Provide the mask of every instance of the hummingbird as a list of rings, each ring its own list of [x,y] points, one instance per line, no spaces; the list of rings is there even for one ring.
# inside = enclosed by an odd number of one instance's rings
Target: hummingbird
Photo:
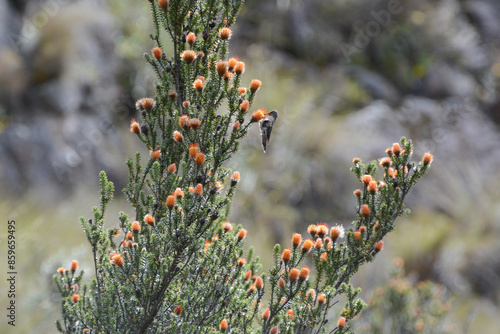
[[[267,147],[269,144],[271,133],[276,120],[278,117],[278,113],[276,110],[272,110],[267,117],[263,118],[260,122],[259,124],[261,135],[262,145],[264,153],[266,153]]]

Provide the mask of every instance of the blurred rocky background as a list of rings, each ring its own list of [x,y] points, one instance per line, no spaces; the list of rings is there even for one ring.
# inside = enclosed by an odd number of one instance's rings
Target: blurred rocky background
[[[495,0],[385,0],[248,0],[236,25],[230,50],[247,64],[243,83],[257,77],[264,82],[255,105],[280,112],[267,155],[261,151],[256,126],[231,164],[243,174],[231,219],[251,231],[247,244],[254,244],[264,263],[269,263],[272,244],[289,241],[292,231],[304,232],[308,224],[320,221],[349,224],[354,216],[354,190],[358,185],[349,170],[353,156],[368,161],[384,156],[384,149],[404,135],[414,140],[416,159],[429,150],[436,156],[433,167],[407,200],[413,213],[400,221],[400,227],[387,238],[384,253],[357,275],[357,283],[365,287],[366,296],[387,281],[393,257],[404,257],[408,280],[432,280],[453,295],[451,320],[467,333],[496,333],[500,325],[498,305],[500,298],[500,113],[500,3]],[[88,249],[76,218],[89,215],[99,196],[96,191],[98,170],[106,170],[118,189],[109,220],[110,227],[117,223],[117,211],[129,211],[119,191],[126,182],[125,159],[139,147],[127,129],[137,98],[153,95],[154,76],[142,60],[142,54],[152,48],[148,1],[62,0],[35,1],[0,0],[0,216],[18,221],[19,308],[18,319],[20,332],[54,332],[54,320],[59,316],[58,302],[51,297],[54,289],[50,276],[56,268],[78,258],[91,274]],[[0,331],[9,333],[5,323],[0,323]]]

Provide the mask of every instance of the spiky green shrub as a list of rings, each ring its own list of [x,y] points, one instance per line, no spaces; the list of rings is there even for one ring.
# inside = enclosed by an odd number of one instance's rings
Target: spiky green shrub
[[[362,187],[357,191],[357,219],[347,232],[342,226],[311,225],[308,230],[311,237],[304,241],[301,235],[294,233],[291,246],[285,250],[276,244],[274,251],[274,265],[268,272],[260,273],[261,268],[250,247],[247,252],[242,244],[247,231],[228,222],[231,204],[240,175],[226,168],[225,164],[238,150],[238,143],[247,134],[249,127],[267,117],[264,108],[251,113],[254,98],[261,85],[259,80],[243,80],[244,64],[234,58],[228,60],[228,43],[232,33],[230,29],[242,5],[240,0],[174,1],[150,2],[156,32],[150,37],[157,45],[146,58],[158,75],[157,96],[136,101],[140,120],[131,120],[130,130],[151,154],[146,158],[139,154],[126,162],[129,173],[129,184],[123,191],[135,213],[133,218],[121,212],[118,231],[105,228],[106,208],[113,196],[114,187],[102,171],[100,175],[100,207],[95,207],[92,219],[80,219],[93,253],[95,276],[90,284],[81,285],[83,271],[78,274],[74,263],[71,270],[60,269],[55,279],[62,297],[62,322],[57,321],[57,328],[64,333],[207,333],[220,331],[230,333],[325,333],[328,329],[340,334],[349,330],[348,322],[362,310],[364,302],[356,297],[360,290],[350,286],[349,280],[362,264],[373,260],[383,245],[382,238],[394,228],[394,219],[405,213],[404,198],[415,183],[428,169],[433,156],[428,155],[418,164],[411,162],[412,144],[404,138],[390,149],[389,156],[379,161],[385,172],[382,180],[376,181],[377,162],[363,165],[357,158],[353,170]],[[327,325],[334,315],[329,312],[342,296],[348,299],[340,315]],[[162,44],[164,35],[171,41],[173,53],[166,55]],[[244,81],[249,88],[240,87]]]

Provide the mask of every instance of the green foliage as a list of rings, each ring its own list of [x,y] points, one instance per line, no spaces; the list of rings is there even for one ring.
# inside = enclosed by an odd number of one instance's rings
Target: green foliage
[[[249,121],[246,114],[260,85],[260,81],[253,81],[247,89],[239,89],[245,64],[233,58],[228,61],[229,28],[234,22],[242,1],[213,0],[199,1],[178,1],[151,3],[155,32],[151,37],[157,46],[146,59],[158,74],[157,97],[140,99],[136,104],[141,117],[140,122],[132,120],[130,129],[151,153],[146,160],[138,153],[126,162],[129,174],[128,184],[123,193],[135,211],[133,219],[120,212],[118,229],[105,230],[105,212],[115,190],[103,171],[100,175],[100,207],[94,207],[93,219],[80,219],[93,253],[95,276],[91,284],[83,286],[83,293],[76,299],[74,284],[80,284],[81,275],[72,274],[54,275],[62,298],[63,322],[57,325],[60,332],[68,333],[89,331],[93,333],[207,333],[215,331],[238,333],[302,333],[306,331],[325,334],[330,310],[343,295],[347,300],[341,314],[344,323],[359,314],[366,304],[357,297],[361,290],[348,283],[361,264],[371,261],[382,248],[382,238],[394,228],[394,219],[406,212],[403,202],[410,189],[427,170],[429,163],[411,163],[412,143],[403,138],[400,144],[394,144],[386,162],[383,181],[376,181],[377,162],[364,165],[357,160],[353,171],[363,185],[358,194],[357,220],[346,234],[346,243],[339,242],[344,236],[344,228],[340,226],[312,225],[309,230],[312,238],[303,242],[301,235],[294,234],[291,248],[283,250],[278,244],[274,250],[274,266],[267,273],[258,274],[261,268],[252,248],[245,254],[243,246],[246,230],[227,221],[239,176],[223,166],[238,149],[238,143],[247,134],[249,126],[266,116],[262,109],[254,112]],[[163,53],[161,33],[165,31],[173,46],[173,55]],[[349,328],[340,321],[335,333],[345,333]],[[301,265],[311,262],[312,270]]]

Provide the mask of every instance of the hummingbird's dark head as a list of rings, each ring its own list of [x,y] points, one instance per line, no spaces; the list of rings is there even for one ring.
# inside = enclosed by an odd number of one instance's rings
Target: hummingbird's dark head
[[[271,116],[275,118],[279,117],[278,116],[278,112],[276,110],[272,110],[269,114]]]

